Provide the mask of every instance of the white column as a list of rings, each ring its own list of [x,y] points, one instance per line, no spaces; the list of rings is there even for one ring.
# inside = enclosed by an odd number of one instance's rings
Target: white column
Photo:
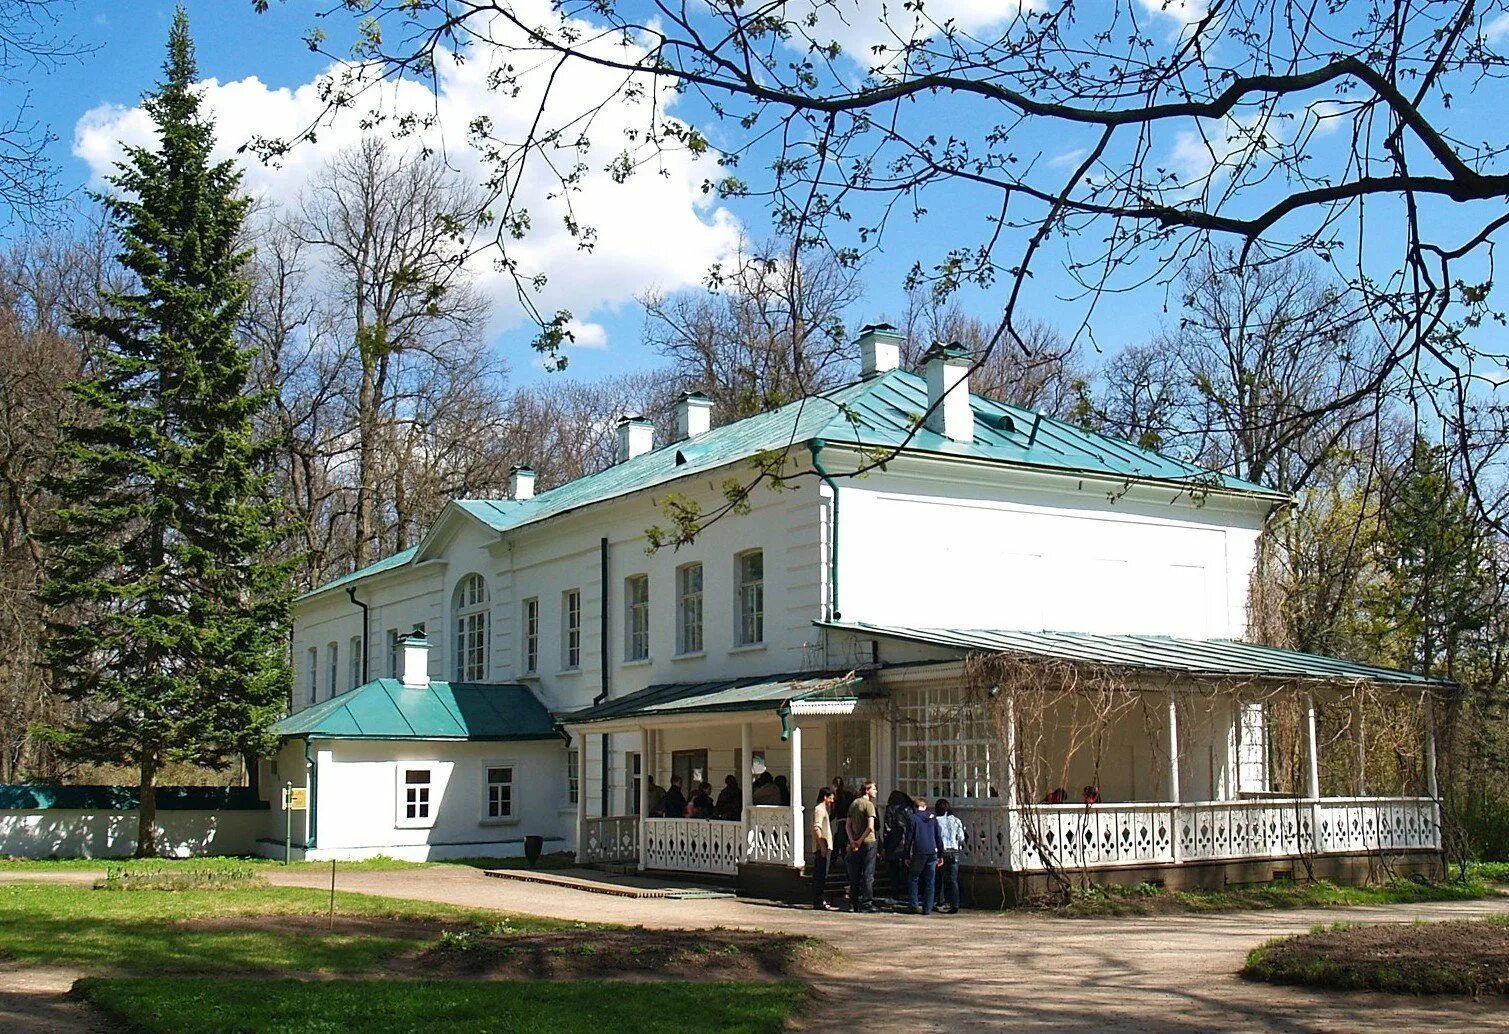
[[[1167,746],[1169,757],[1169,800],[1177,805],[1181,800],[1179,761],[1180,756],[1177,706],[1177,694],[1171,690],[1168,695],[1167,716]]]
[[[578,839],[577,862],[587,861],[587,837],[586,833],[587,819],[586,806],[588,782],[588,768],[587,749],[589,738],[584,733],[576,736],[578,757],[578,765],[577,782],[578,786],[577,817],[577,829]]]
[[[1366,746],[1364,722],[1364,713],[1360,695],[1354,700],[1353,715],[1353,725],[1356,769],[1354,793],[1359,797],[1366,796]]]
[[[1307,796],[1313,800],[1318,799],[1320,795],[1316,710],[1313,694],[1307,694],[1305,702],[1306,743],[1307,759]]]
[[[1426,708],[1425,768],[1425,778],[1427,794],[1433,799],[1439,799],[1435,710],[1433,702]]]
[[[638,870],[645,869],[645,855],[644,846],[646,842],[647,830],[645,817],[649,794],[648,785],[653,759],[651,748],[653,732],[645,727],[640,727],[641,739],[639,789],[639,805],[637,819]]]
[[[1020,763],[1016,721],[1016,696],[1014,691],[1007,693],[1004,704],[1005,771],[1005,785],[999,788],[1005,804],[1009,807],[1016,807],[1019,802],[1019,788],[1018,784]]]
[[[750,820],[752,801],[751,773],[752,769],[752,725],[745,721],[741,726],[741,763],[742,771],[738,774],[741,792],[741,821],[740,860],[746,859],[749,853],[751,833]]]
[[[790,780],[792,835],[792,866],[799,869],[804,866],[805,831],[803,817],[804,813],[802,795],[802,735],[800,727],[793,724],[790,731],[789,741],[792,759]]]

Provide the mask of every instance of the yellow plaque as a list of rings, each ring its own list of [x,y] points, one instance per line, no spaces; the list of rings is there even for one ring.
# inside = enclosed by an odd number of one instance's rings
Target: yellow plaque
[[[289,789],[289,802],[288,806],[290,810],[307,810],[308,804],[308,792],[307,788],[299,787]]]

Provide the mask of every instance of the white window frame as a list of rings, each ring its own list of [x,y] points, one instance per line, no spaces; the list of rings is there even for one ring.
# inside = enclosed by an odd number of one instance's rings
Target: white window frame
[[[580,757],[579,748],[568,748],[566,752],[567,775],[566,784],[566,803],[568,807],[574,807],[578,805],[580,797],[579,771]]]
[[[1003,772],[989,702],[973,698],[965,687],[957,685],[927,685],[908,690],[895,696],[896,786],[908,795],[957,800],[990,800],[991,787],[999,788],[1011,774]]]
[[[310,646],[307,651],[308,701],[310,705],[314,704],[318,699],[319,670],[318,647]]]
[[[327,699],[336,695],[340,671],[339,660],[339,644],[335,641],[327,643]]]
[[[444,788],[440,775],[440,766],[433,762],[399,760],[396,765],[395,808],[395,827],[400,828],[430,828],[434,826]],[[408,812],[411,786],[417,790],[422,786],[424,791],[422,803],[426,814],[409,817]],[[428,776],[424,784],[408,783],[408,773],[422,771]],[[416,799],[414,803],[418,806],[422,802]]]
[[[348,675],[349,687],[353,689],[362,684],[362,672],[363,644],[360,636],[354,636],[349,639],[348,654]]]
[[[581,592],[579,588],[563,591],[562,599],[562,671],[576,671],[581,668],[582,650],[582,597]]]
[[[1244,701],[1239,704],[1237,727],[1237,789],[1239,794],[1267,792],[1271,786],[1271,768],[1268,748],[1269,744],[1268,714],[1266,702],[1261,701]]]
[[[758,548],[741,551],[735,558],[736,616],[735,643],[736,647],[749,647],[763,645],[765,641],[765,570],[763,550]],[[759,557],[760,570],[758,579],[747,578],[746,567],[748,560]]]
[[[504,825],[515,824],[520,821],[518,792],[519,778],[519,767],[516,761],[511,759],[497,759],[484,762],[482,772],[481,825]],[[495,785],[508,787],[508,813],[503,815],[492,815],[492,790]],[[494,783],[491,776],[494,769],[507,769],[510,779]]]
[[[539,670],[540,646],[540,610],[538,596],[523,599],[521,609],[521,631],[522,669],[525,674],[537,674]]]
[[[680,565],[676,570],[677,602],[677,656],[699,655],[705,651],[704,628],[704,567],[699,561]]]
[[[650,591],[648,574],[641,573],[627,576],[624,581],[625,645],[624,656],[625,662],[639,662],[650,660]],[[642,593],[636,591],[642,586]]]
[[[453,641],[456,648],[452,668],[456,682],[483,682],[487,680],[489,664],[490,597],[485,577],[471,572],[459,580],[453,593]]]

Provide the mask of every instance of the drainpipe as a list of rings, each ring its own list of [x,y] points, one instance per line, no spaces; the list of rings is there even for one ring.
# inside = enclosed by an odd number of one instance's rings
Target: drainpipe
[[[593,699],[593,706],[597,705],[608,699],[611,684],[609,631],[610,617],[609,596],[610,592],[609,579],[610,572],[609,541],[607,535],[600,538],[600,691]],[[606,818],[609,814],[609,755],[610,735],[605,733],[600,736],[601,753],[600,774],[600,795],[601,815]],[[585,758],[585,740],[583,746]]]
[[[362,610],[362,627],[361,646],[362,652],[361,675],[362,685],[370,681],[369,670],[370,655],[369,632],[369,606],[356,598],[356,586],[347,586],[346,591],[351,602]]]
[[[820,455],[827,443],[819,438],[808,443],[811,452],[814,468],[821,481],[829,487],[832,494],[828,564],[829,568],[828,579],[829,597],[824,608],[828,620],[841,620],[841,614],[837,608],[838,600],[839,490],[836,482],[822,464]]]
[[[316,847],[317,812],[317,765],[311,753],[312,740],[305,739],[304,753],[306,764],[308,795],[306,814],[307,818],[307,828],[305,840],[306,853]]]

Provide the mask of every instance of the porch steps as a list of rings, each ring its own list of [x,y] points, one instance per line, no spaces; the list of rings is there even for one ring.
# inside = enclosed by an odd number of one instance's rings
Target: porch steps
[[[589,876],[573,876],[560,872],[512,869],[484,869],[484,876],[527,883],[542,884],[591,893],[635,899],[689,900],[732,897],[733,892],[706,887],[664,886],[643,881],[625,882],[623,878],[599,875]]]

